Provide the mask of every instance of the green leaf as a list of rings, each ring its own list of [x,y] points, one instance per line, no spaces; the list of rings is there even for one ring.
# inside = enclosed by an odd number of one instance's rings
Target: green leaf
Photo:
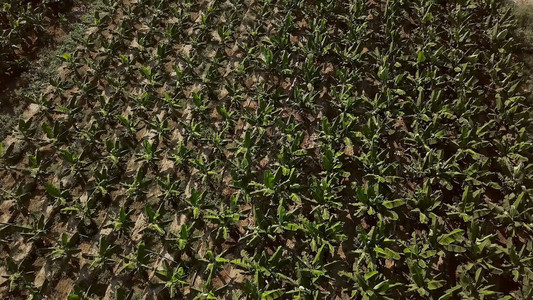
[[[443,247],[448,251],[452,252],[461,253],[466,252],[466,248],[465,248],[461,246],[450,244],[452,245],[444,245]]]
[[[407,94],[406,93],[404,90],[400,89],[396,89],[395,92],[399,95],[403,96]]]
[[[279,298],[284,295],[284,290],[282,289],[275,289],[277,290],[272,290],[262,293],[261,298],[263,300],[271,300]]]
[[[383,249],[378,247],[374,247],[376,248],[374,249],[377,255],[382,257],[391,259],[398,260],[400,259],[400,255],[399,253],[392,250],[393,249],[387,248]]]
[[[417,63],[421,63],[425,61],[426,61],[426,59],[425,55],[423,51],[420,51],[418,52]]]
[[[386,280],[379,283],[377,284],[373,287],[373,291],[374,290],[381,293],[386,291],[390,288],[390,284],[388,280]]]
[[[405,201],[401,199],[395,199],[397,200],[384,201],[383,204],[386,208],[391,209],[401,206],[405,204]]]
[[[139,70],[140,72],[145,78],[150,79],[151,79],[151,71],[147,68],[143,66]]]
[[[420,267],[416,261],[409,264],[409,268],[413,279],[415,283],[416,283],[418,287],[422,287],[424,285],[425,271]]]
[[[145,204],[145,212],[148,217],[149,221],[154,221],[154,216],[155,218],[156,213],[149,204]]]
[[[55,198],[59,198],[61,197],[61,193],[59,189],[59,188],[54,185],[50,183],[45,183],[44,185],[47,192],[51,197]]]
[[[217,106],[216,108],[218,113],[226,120],[229,119],[229,115],[230,116],[226,109],[222,106]]]
[[[282,257],[282,249],[284,249],[280,246],[279,246],[275,253],[269,258],[269,263],[275,265],[277,265]]]
[[[367,281],[379,273],[379,272],[375,270],[370,272],[369,272],[365,274],[364,279]]]
[[[441,296],[438,300],[446,300],[452,298],[453,294],[460,289],[461,289],[461,285],[456,285],[456,286],[451,288],[447,290],[446,290],[445,294]]]
[[[524,198],[526,194],[525,192],[522,192],[517,198],[513,204],[512,206],[516,209],[519,209],[520,208],[520,204]]]
[[[439,236],[437,240],[439,244],[444,245],[449,245],[459,240],[464,234],[464,230],[460,229],[456,229],[451,232],[440,236]]]
[[[119,120],[125,127],[129,127],[130,125],[130,124],[127,118],[121,115],[118,115],[116,116]]]
[[[441,288],[445,283],[445,281],[443,280],[438,281],[436,280],[431,280],[427,282],[427,286],[429,290],[435,290]]]
[[[43,122],[41,126],[43,130],[46,134],[48,138],[53,138],[54,135],[52,127],[47,123]]]
[[[272,189],[274,188],[275,182],[275,175],[270,171],[268,171],[264,173],[264,184],[267,188]]]
[[[159,235],[163,236],[165,235],[165,231],[157,224],[150,224],[149,227],[153,229],[159,233]]]
[[[320,260],[324,251],[326,244],[325,242],[319,249],[312,263],[314,265]]]

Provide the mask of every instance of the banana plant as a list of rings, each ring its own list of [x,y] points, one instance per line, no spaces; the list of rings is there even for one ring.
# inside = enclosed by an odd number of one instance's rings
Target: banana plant
[[[425,181],[422,187],[418,186],[415,192],[415,197],[407,200],[414,208],[412,212],[418,213],[419,219],[421,223],[427,223],[429,219],[435,217],[434,211],[438,209],[441,204],[441,200],[442,196],[438,191],[434,192],[431,186],[428,181]]]
[[[175,297],[179,294],[181,289],[188,285],[188,283],[186,280],[186,274],[183,267],[179,266],[173,267],[165,260],[164,263],[163,270],[158,271],[154,274],[161,280],[165,290],[167,290],[171,298]]]
[[[273,285],[275,281],[285,282],[296,286],[297,282],[283,273],[287,271],[284,269],[285,261],[283,258],[283,249],[280,245],[269,258],[262,253],[257,253],[251,257],[244,252],[240,253],[242,257],[231,261],[231,264],[253,275],[253,282],[249,280],[246,284],[248,291],[254,298],[261,299],[270,295],[270,297],[280,297],[284,294],[282,289],[271,289],[263,284],[261,282],[271,282]]]
[[[106,157],[108,159],[115,165],[119,163],[120,159],[125,156],[128,152],[128,149],[121,144],[120,139],[119,141],[116,137],[114,138],[107,138],[105,141],[105,149],[108,154]]]
[[[75,254],[81,251],[75,246],[78,242],[79,238],[79,233],[76,232],[69,237],[68,233],[63,233],[60,240],[58,244],[52,247],[48,248],[49,252],[48,255],[52,260],[52,261],[56,260],[60,260],[72,258],[74,254]]]
[[[30,155],[28,158],[28,162],[29,172],[30,176],[37,178],[38,177],[43,176],[47,174],[47,170],[53,161],[50,158],[46,159],[46,158],[42,152],[37,149],[36,149],[34,155]]]
[[[90,295],[94,295],[94,293],[90,293],[90,287],[89,290],[84,290],[76,286],[75,288],[74,286],[74,292],[68,295],[68,300],[97,300],[98,298]]]
[[[197,189],[191,187],[190,191],[190,195],[188,199],[186,200],[187,206],[186,210],[191,214],[192,214],[193,219],[198,219],[203,210],[208,207],[206,199],[206,191],[195,190]]]
[[[187,224],[182,225],[178,234],[173,233],[174,237],[175,238],[167,239],[172,242],[176,242],[178,250],[183,251],[191,251],[192,249],[193,243],[198,240],[201,236],[194,236],[193,234],[194,232],[195,222],[193,222],[189,225],[185,225]]]
[[[61,189],[55,185],[51,183],[46,183],[45,182],[44,187],[46,191],[51,198],[55,200],[54,206],[61,207],[59,206],[64,206],[70,198],[70,194],[68,190],[64,189]]]
[[[141,161],[142,162],[153,166],[159,159],[160,161],[160,154],[162,151],[161,149],[157,149],[158,145],[158,144],[157,140],[153,141],[148,141],[150,140],[144,139],[142,144],[143,146],[143,152],[138,154],[137,155],[137,161]]]
[[[198,259],[206,265],[204,273],[207,274],[207,278],[206,278],[204,283],[204,287],[209,289],[213,287],[213,281],[218,272],[227,264],[231,261],[228,259],[224,258],[225,250],[219,254],[215,254],[212,250],[207,250],[203,258]]]
[[[163,199],[165,202],[177,204],[181,198],[185,191],[182,188],[182,181],[171,178],[171,174],[167,174],[166,177],[158,178],[158,184],[161,189],[161,194],[158,196]]]
[[[228,240],[230,237],[230,231],[236,226],[238,221],[245,218],[238,207],[238,197],[234,196],[230,199],[230,204],[228,208],[223,202],[218,210],[207,209],[204,218],[209,222],[217,225],[216,230],[215,236],[217,240],[221,239]]]
[[[32,136],[33,136],[36,130],[36,129],[33,125],[35,124],[34,123],[31,118],[25,121],[23,118],[19,118],[18,125],[16,133],[20,136],[25,139],[32,140]]]
[[[86,156],[85,152],[83,150],[82,152],[78,154],[74,152],[72,152],[68,149],[61,151],[61,156],[63,160],[64,160],[71,165],[70,172],[71,175],[77,176],[82,172],[84,167],[88,165],[88,163],[84,160]]]
[[[98,243],[98,250],[97,254],[93,255],[89,254],[85,254],[86,258],[92,259],[90,267],[92,269],[99,269],[112,264],[116,261],[112,259],[112,255],[116,252],[116,246],[110,243],[105,236],[100,236]]]
[[[313,261],[318,261],[322,260],[324,255],[328,252],[331,254],[335,253],[335,244],[339,243],[345,240],[347,237],[342,231],[342,224],[340,221],[336,221],[332,215],[325,209],[316,209],[315,217],[314,221],[306,220],[303,221],[303,226],[304,232],[310,237],[310,243],[309,243],[311,251],[316,252],[316,255]]]
[[[126,136],[136,141],[136,134],[140,129],[140,120],[137,120],[133,121],[126,117],[121,115],[117,115],[116,117],[126,130]]]
[[[116,232],[120,234],[125,232],[133,225],[133,221],[130,218],[130,217],[134,210],[126,212],[126,211],[123,206],[122,208],[121,206],[119,213],[113,218],[111,219],[114,221],[109,221],[104,227],[108,228],[112,228],[114,232]]]
[[[48,140],[47,141],[43,141],[43,144],[49,144],[47,143],[55,144],[59,144],[65,142],[65,139],[67,135],[67,129],[64,124],[58,121],[53,123],[53,126],[45,122],[41,123],[41,127],[46,136]]]
[[[7,169],[11,168],[15,166],[17,161],[18,161],[18,156],[17,154],[13,152],[15,148],[15,144],[13,143],[6,147],[4,143],[0,143],[0,161],[2,162],[1,166],[3,169]]]
[[[393,294],[396,287],[401,285],[401,283],[392,283],[388,280],[377,270],[373,270],[366,273],[355,269],[353,272],[341,272],[341,275],[346,277],[352,281],[354,285],[351,291],[351,297],[361,297],[361,299],[369,300],[378,299],[394,299]]]
[[[150,268],[149,264],[151,260],[150,253],[146,251],[146,246],[143,240],[136,245],[135,249],[132,249],[132,252],[126,256],[124,255],[118,255],[123,261],[123,266],[117,271],[120,273],[126,272],[127,273],[142,272]]]
[[[192,156],[191,157],[192,150],[188,148],[186,144],[182,141],[180,141],[176,147],[176,153],[171,155],[171,157],[176,167],[181,167],[185,166]]]
[[[148,224],[146,228],[146,230],[150,230],[156,232],[158,235],[163,236],[166,234],[165,229],[164,231],[165,224],[171,222],[167,220],[162,220],[162,216],[160,213],[161,209],[161,205],[157,210],[154,211],[150,204],[146,204],[144,208],[144,212],[147,218],[147,222]]]
[[[126,193],[127,194],[136,197],[140,196],[146,193],[145,188],[150,185],[151,181],[150,179],[145,179],[146,170],[142,166],[137,169],[135,177],[132,181],[131,183],[122,184],[127,188]]]
[[[81,197],[74,201],[74,203],[70,203],[64,207],[59,211],[62,213],[66,213],[71,215],[73,219],[79,219],[83,225],[87,226],[87,227],[91,225],[97,209],[97,200],[92,197],[87,198],[89,199],[84,199]]]
[[[357,186],[355,189],[356,193],[356,198],[359,201],[352,205],[355,206],[357,210],[355,214],[358,217],[377,215],[380,220],[386,217],[396,221],[399,217],[396,209],[406,204],[403,199],[388,200],[384,195],[383,189],[379,183],[372,185]]]
[[[162,119],[158,116],[156,116],[153,121],[154,122],[149,122],[148,124],[151,129],[157,133],[157,139],[155,139],[159,141],[163,141],[165,140],[169,137],[171,130],[168,126],[169,126],[169,118]]]
[[[21,291],[25,289],[31,289],[31,283],[28,279],[29,272],[24,272],[23,264],[27,262],[23,260],[17,264],[12,258],[8,257],[6,260],[6,268],[9,275],[2,275],[3,278],[7,280],[1,285],[7,285],[9,292]]]
[[[26,237],[29,242],[34,241],[40,239],[44,236],[45,236],[49,229],[46,223],[45,222],[45,216],[41,215],[37,218],[36,216],[32,215],[31,220],[32,220],[28,226],[26,226],[26,230],[20,234]]]

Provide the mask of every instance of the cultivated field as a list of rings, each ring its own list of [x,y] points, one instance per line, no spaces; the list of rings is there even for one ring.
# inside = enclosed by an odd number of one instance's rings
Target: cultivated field
[[[0,173],[0,298],[13,299],[533,299],[533,122],[530,93],[531,53],[528,15],[502,0],[105,0],[96,1],[0,0]]]

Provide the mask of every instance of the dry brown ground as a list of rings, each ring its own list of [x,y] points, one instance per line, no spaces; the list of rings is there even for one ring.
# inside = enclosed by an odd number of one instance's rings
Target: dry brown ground
[[[533,5],[533,0],[513,0],[519,5]]]

